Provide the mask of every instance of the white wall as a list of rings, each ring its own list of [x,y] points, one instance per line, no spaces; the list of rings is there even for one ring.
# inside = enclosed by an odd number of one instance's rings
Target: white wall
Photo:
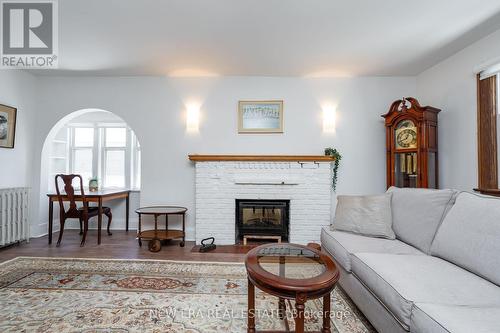
[[[417,95],[422,103],[438,107],[443,110],[439,116],[440,186],[444,188],[449,187],[467,190],[477,187],[477,121],[476,116],[477,106],[475,68],[492,60],[500,58],[500,29],[492,34],[480,40],[417,76]]]
[[[35,90],[36,78],[30,74],[17,70],[0,70],[0,104],[11,106],[17,108],[17,118],[14,149],[0,148],[0,188],[31,186],[33,149],[32,151],[33,131],[35,124]]]
[[[386,113],[392,101],[403,96],[414,96],[416,92],[415,78],[354,78],[320,79],[245,77],[179,79],[152,77],[88,78],[56,77],[39,77],[39,96],[37,125],[34,132],[34,166],[39,165],[43,142],[53,125],[63,117],[74,111],[86,108],[97,108],[113,112],[122,118],[134,129],[142,148],[142,176],[141,205],[158,204],[176,204],[188,207],[188,238],[194,239],[194,166],[187,158],[188,153],[267,154],[322,154],[324,148],[330,146],[338,148],[343,155],[338,188],[338,193],[377,193],[385,190],[385,136],[383,120],[380,115]],[[237,135],[237,102],[244,99],[284,99],[285,134]],[[192,102],[201,103],[201,124],[199,134],[185,133],[185,105]],[[335,134],[322,134],[321,106],[328,103],[337,105],[337,130]],[[45,197],[41,192],[40,213],[36,234],[45,233],[47,217]]]

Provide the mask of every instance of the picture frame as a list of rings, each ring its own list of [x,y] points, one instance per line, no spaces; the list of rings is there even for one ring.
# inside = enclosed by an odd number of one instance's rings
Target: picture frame
[[[17,108],[1,104],[0,105],[0,148],[6,148],[13,149],[15,141],[15,135],[17,116]]]
[[[238,133],[283,133],[283,100],[273,100],[251,101],[246,101],[239,101],[238,106]]]

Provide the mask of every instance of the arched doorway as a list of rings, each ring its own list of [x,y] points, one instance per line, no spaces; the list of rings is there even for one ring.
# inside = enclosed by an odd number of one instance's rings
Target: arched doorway
[[[131,189],[133,192],[130,198],[131,208],[138,206],[141,182],[141,146],[133,130],[122,118],[111,112],[100,109],[82,109],[66,116],[57,122],[50,131],[44,142],[41,157],[40,180],[40,216],[46,218],[48,211],[46,193],[52,193],[55,189],[54,175],[61,173],[66,174],[73,173],[82,175],[86,187],[91,178],[97,178],[100,188],[122,188]],[[125,229],[125,207],[123,202],[110,202],[109,206],[113,209],[113,229]],[[68,228],[78,228],[78,220],[67,225]],[[59,226],[55,221],[54,226]]]

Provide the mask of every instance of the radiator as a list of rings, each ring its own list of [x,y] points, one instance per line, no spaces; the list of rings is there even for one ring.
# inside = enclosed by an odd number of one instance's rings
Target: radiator
[[[29,195],[30,191],[29,188],[6,188],[4,189],[0,189],[0,247],[24,240],[29,241]]]

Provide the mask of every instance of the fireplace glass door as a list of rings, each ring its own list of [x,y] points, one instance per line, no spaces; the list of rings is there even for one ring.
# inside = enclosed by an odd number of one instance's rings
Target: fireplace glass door
[[[239,242],[246,235],[281,236],[283,241],[288,241],[289,205],[289,200],[236,200],[236,241]]]

